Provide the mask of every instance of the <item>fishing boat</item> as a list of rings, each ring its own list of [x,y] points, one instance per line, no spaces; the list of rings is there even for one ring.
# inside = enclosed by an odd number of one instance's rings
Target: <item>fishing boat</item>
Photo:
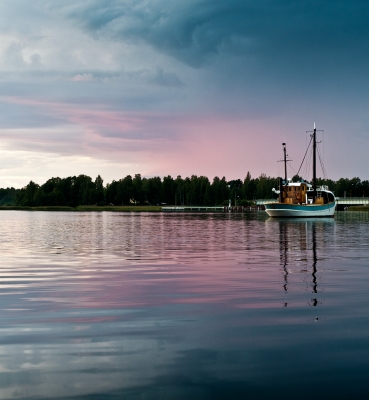
[[[316,180],[316,150],[317,146],[316,135],[317,130],[314,122],[314,129],[312,133],[313,151],[313,175],[312,184],[304,181],[298,182],[293,182],[287,179],[287,161],[286,144],[283,142],[285,175],[285,179],[279,178],[279,190],[272,189],[278,195],[278,200],[274,202],[265,203],[265,210],[270,217],[333,217],[336,205],[336,199],[334,193],[329,190],[328,186],[323,186],[317,187]]]

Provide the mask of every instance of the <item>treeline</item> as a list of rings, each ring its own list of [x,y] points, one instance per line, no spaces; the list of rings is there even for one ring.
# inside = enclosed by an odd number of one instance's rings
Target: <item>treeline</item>
[[[16,197],[18,192],[19,192],[19,189],[16,189],[12,187],[10,188],[0,188],[0,206],[7,205],[15,205],[16,201]]]
[[[76,207],[80,205],[142,205],[146,204],[157,205],[165,204],[172,205],[206,205],[210,206],[219,205],[227,205],[230,198],[233,205],[250,205],[254,199],[269,199],[277,196],[271,190],[278,187],[278,179],[261,174],[258,178],[252,178],[248,172],[244,180],[240,179],[228,181],[224,178],[215,177],[211,183],[207,177],[194,175],[186,178],[179,176],[175,179],[170,176],[163,177],[143,178],[138,173],[133,177],[129,175],[117,181],[113,181],[105,186],[100,175],[94,180],[90,176],[82,175],[64,178],[51,178],[41,186],[31,180],[28,185],[21,189],[8,188],[0,190],[0,206],[8,205],[29,206],[65,206]],[[337,181],[318,179],[317,185],[327,185],[340,197],[348,197],[369,196],[369,180],[362,181],[357,177],[352,179],[342,178]],[[301,179],[297,174],[292,180],[297,181]]]

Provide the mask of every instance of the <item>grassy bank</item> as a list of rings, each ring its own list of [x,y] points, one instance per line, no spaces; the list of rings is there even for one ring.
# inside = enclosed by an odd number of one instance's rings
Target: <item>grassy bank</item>
[[[362,211],[360,212],[364,211],[368,212],[369,210],[369,206],[352,206],[348,208],[348,211]]]
[[[102,211],[125,212],[157,212],[161,211],[161,206],[79,206],[75,208],[64,206],[47,206],[37,207],[15,206],[0,206],[0,210],[13,210],[36,211],[76,211],[83,212],[96,211],[100,212]]]
[[[74,211],[74,209],[70,207],[64,206],[42,206],[38,207],[18,206],[0,206],[0,210],[15,210],[34,211]]]
[[[79,206],[73,210],[78,211],[105,211],[126,212],[156,212],[161,211],[161,206]]]

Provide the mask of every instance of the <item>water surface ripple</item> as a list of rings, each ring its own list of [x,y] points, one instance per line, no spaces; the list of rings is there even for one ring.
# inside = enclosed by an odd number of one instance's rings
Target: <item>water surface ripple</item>
[[[0,211],[2,226],[0,233],[0,302],[0,399],[213,399],[236,398],[263,399],[293,399],[362,397],[369,393],[367,378],[369,371],[369,213],[337,212],[335,219],[315,219],[285,220],[271,219],[263,212],[240,214],[224,213],[97,213]]]

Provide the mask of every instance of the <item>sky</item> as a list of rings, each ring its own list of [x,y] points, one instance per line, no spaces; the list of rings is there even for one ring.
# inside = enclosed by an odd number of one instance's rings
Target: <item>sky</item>
[[[327,178],[336,179],[343,177],[369,179],[369,50],[369,3],[358,1],[212,0],[0,0],[0,187],[23,187],[31,180],[41,184],[50,178],[86,174],[94,178],[100,173],[105,183],[139,173],[144,177],[206,175],[211,181],[214,176],[243,180],[249,170],[252,177],[281,175],[282,142],[286,142],[290,162],[289,176],[297,172],[302,161],[314,122],[322,131],[318,136]]]

